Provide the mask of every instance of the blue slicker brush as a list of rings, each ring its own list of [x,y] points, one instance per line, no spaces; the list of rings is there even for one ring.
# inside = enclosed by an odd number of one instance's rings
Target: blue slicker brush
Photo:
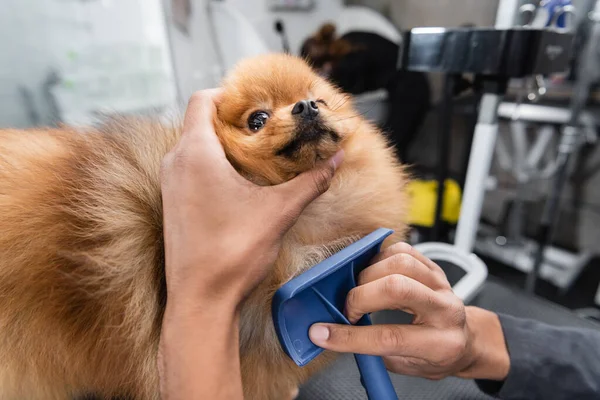
[[[382,227],[318,264],[306,272],[286,283],[274,294],[272,305],[272,314],[275,328],[281,345],[286,354],[299,366],[305,366],[324,350],[312,343],[308,335],[310,326],[316,323],[350,324],[343,314],[346,297],[350,290],[356,286],[356,278],[360,272],[380,250],[382,241],[394,232]],[[398,399],[382,358],[378,356],[356,354],[354,355],[361,377],[361,382],[366,391],[369,400],[394,400]],[[355,325],[372,325],[370,317],[366,314]]]

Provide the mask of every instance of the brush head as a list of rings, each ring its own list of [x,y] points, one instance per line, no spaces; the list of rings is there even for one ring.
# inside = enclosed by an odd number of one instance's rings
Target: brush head
[[[272,303],[272,313],[275,329],[284,352],[299,366],[305,366],[324,350],[310,342],[308,334],[310,326],[318,322],[327,323],[350,324],[343,314],[347,293],[356,286],[356,277],[362,270],[368,266],[371,260],[380,250],[382,242],[394,232],[388,229],[380,228],[318,264],[311,269],[286,283],[275,293]],[[365,316],[357,324],[370,324],[369,317]]]

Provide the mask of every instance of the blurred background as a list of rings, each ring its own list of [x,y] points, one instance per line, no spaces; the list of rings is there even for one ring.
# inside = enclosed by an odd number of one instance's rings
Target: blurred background
[[[396,60],[403,33],[417,27],[494,27],[503,8],[498,0],[150,0],[2,0],[0,19],[0,127],[26,128],[61,124],[92,124],[102,114],[171,114],[180,110],[195,90],[217,86],[225,73],[242,58],[270,51],[287,51],[315,58],[318,49],[307,47],[307,40],[317,38],[326,22],[335,25],[335,40],[353,32],[374,33],[392,48]],[[474,250],[488,265],[489,273],[509,285],[521,288],[532,265],[536,246],[535,235],[553,176],[551,165],[557,153],[561,129],[567,122],[583,46],[592,29],[595,0],[574,0],[568,28],[576,38],[568,70],[536,78],[511,80],[499,111],[499,137],[490,173],[485,183],[483,209]],[[420,70],[417,75],[396,74],[394,63],[391,83],[343,87],[355,95],[355,103],[366,115],[397,136],[402,160],[411,164],[418,184],[410,189],[422,207],[413,210],[413,242],[431,239],[435,210],[437,180],[442,162],[448,180],[444,199],[449,212],[443,211],[435,241],[453,242],[480,98],[476,78],[467,73],[459,75],[451,95],[453,107],[450,119],[442,119],[448,98],[444,96],[445,74]],[[590,83],[585,103],[585,139],[578,148],[578,157],[569,170],[568,184],[560,191],[561,205],[556,214],[557,225],[550,245],[556,260],[543,266],[537,294],[573,309],[595,309],[599,303],[600,264],[598,254],[600,231],[600,155],[595,145],[598,113],[595,81]],[[323,61],[321,72],[333,79],[337,60]],[[524,117],[514,107],[520,104],[536,105],[532,116]],[[444,121],[449,121],[449,144],[442,144],[439,133]],[[529,156],[536,158],[537,163],[524,170],[513,167]],[[511,10],[516,14],[521,6],[540,2],[514,0]],[[400,122],[391,120],[389,110],[402,110]],[[514,14],[511,25],[520,26],[527,24]],[[549,117],[559,115],[565,114],[561,121]],[[447,160],[439,155],[445,151]]]
[[[195,90],[215,86],[224,72],[211,24],[208,1],[196,0],[3,0],[0,27],[0,102],[0,126],[28,127],[62,121],[85,121],[86,114],[106,110],[129,112],[166,107],[186,98]],[[418,26],[457,26],[469,22],[480,26],[493,25],[498,1],[463,0],[459,12],[452,1],[341,1],[337,0],[297,2],[258,0],[230,0],[225,2],[241,14],[271,50],[282,50],[282,41],[274,28],[275,20],[284,21],[292,52],[298,54],[303,41],[327,21],[334,21],[345,4],[370,6],[400,29],[408,29]],[[177,18],[177,9],[189,8],[188,15]],[[298,10],[294,3],[311,4],[307,10]],[[284,10],[291,3],[291,11]]]

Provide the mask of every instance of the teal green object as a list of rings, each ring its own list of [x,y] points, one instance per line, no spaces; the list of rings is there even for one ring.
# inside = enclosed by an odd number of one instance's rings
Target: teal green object
[[[380,228],[313,267],[306,272],[286,283],[275,293],[272,303],[272,313],[275,329],[284,352],[299,366],[305,366],[324,350],[311,342],[308,335],[310,326],[319,322],[325,323],[350,324],[343,314],[347,293],[356,286],[356,278],[361,271],[368,266],[372,258],[379,253],[382,243],[393,231],[388,229]],[[361,376],[361,382],[366,391],[369,400],[394,400],[398,399],[388,373],[381,357],[358,354],[354,354]],[[370,317],[366,314],[355,325],[372,325]]]

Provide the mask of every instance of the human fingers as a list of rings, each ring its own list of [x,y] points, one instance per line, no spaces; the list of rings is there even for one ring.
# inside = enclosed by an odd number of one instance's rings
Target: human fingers
[[[386,276],[397,274],[409,277],[435,290],[443,288],[448,285],[447,280],[444,276],[436,273],[412,255],[405,253],[399,252],[381,260],[361,271],[358,277],[358,284],[363,285],[380,279]]]
[[[387,248],[372,259],[372,264],[377,263],[385,259],[393,256],[397,254],[407,254],[413,257],[419,261],[428,268],[436,272],[441,273],[445,278],[445,274],[441,268],[437,264],[427,257],[422,254],[409,244],[404,242],[400,242],[393,245]]]
[[[346,301],[346,316],[351,323],[355,323],[365,314],[385,310],[402,310],[414,314],[434,314],[442,312],[448,305],[444,296],[412,278],[397,274],[393,274],[354,288],[349,292]]]
[[[343,353],[367,354],[371,355],[427,358],[434,357],[439,350],[438,346],[442,340],[441,332],[433,328],[414,325],[379,325],[361,326],[319,323],[312,325],[309,331],[309,336],[312,342],[318,346],[328,350]]]
[[[190,174],[193,176],[221,181],[224,175],[237,176],[234,169],[227,159],[223,148],[215,130],[216,103],[222,93],[222,89],[209,89],[194,93],[189,101],[184,120],[183,132],[177,145],[165,156],[162,166],[163,177],[167,172],[174,170],[181,171],[189,168],[196,172]],[[204,173],[198,175],[197,171],[210,171],[210,174]]]

